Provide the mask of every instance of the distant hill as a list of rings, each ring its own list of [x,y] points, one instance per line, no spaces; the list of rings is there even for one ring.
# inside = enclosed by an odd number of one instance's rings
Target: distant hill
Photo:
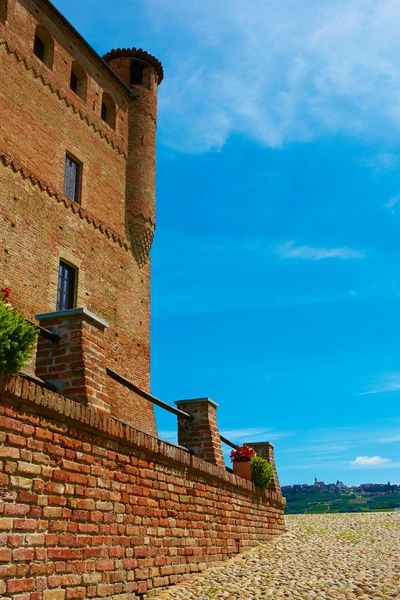
[[[282,488],[282,492],[287,501],[285,512],[289,514],[310,514],[333,513],[347,513],[381,511],[391,511],[400,507],[400,486],[387,484],[365,484],[356,488],[348,488],[344,486],[339,489],[322,489],[312,486],[304,488],[287,486]]]

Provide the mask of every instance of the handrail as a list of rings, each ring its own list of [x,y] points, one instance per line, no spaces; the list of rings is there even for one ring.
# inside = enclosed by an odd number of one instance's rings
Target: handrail
[[[38,335],[56,344],[60,341],[61,337],[57,334],[53,333],[46,329],[40,326],[33,323],[27,319],[25,319],[25,321],[39,330],[39,331]]]
[[[224,436],[220,435],[220,438],[222,442],[234,449],[237,449],[237,445],[233,443],[226,438]]]
[[[171,406],[165,402],[156,398],[147,392],[146,392],[134,384],[134,383],[107,367],[106,368],[106,373],[113,379],[127,388],[154,404],[176,415],[184,418],[190,420],[194,418],[187,413],[177,408]]]
[[[44,381],[32,374],[26,373],[22,371],[22,372],[19,373],[19,376],[29,381],[34,383],[40,387],[47,389],[54,392],[57,392],[57,388],[54,384],[47,382]]]

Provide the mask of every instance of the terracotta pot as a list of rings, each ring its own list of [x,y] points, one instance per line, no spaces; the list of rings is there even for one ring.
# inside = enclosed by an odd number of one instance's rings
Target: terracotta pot
[[[233,468],[234,474],[238,476],[251,481],[252,480],[251,469],[251,464],[250,460],[245,462],[234,462],[233,464]]]

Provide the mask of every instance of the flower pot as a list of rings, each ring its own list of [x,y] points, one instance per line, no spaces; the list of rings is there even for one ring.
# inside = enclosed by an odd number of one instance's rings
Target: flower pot
[[[252,480],[251,467],[251,463],[250,461],[246,461],[244,462],[234,462],[233,464],[233,468],[234,474],[238,476],[251,481]]]

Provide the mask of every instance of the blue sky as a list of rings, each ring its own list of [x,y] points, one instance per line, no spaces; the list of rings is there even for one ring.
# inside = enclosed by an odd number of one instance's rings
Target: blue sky
[[[341,480],[348,485],[376,481],[400,482],[400,155],[399,144],[400,120],[400,6],[396,0],[285,0],[254,0],[244,3],[238,0],[139,0],[131,2],[95,0],[54,0],[56,5],[101,55],[113,47],[143,47],[163,62],[166,77],[159,90],[157,177],[157,230],[153,248],[152,319],[152,393],[172,404],[175,399],[209,396],[219,403],[219,429],[233,441],[273,441],[281,484]],[[157,410],[160,435],[170,439],[176,427],[175,418]]]

